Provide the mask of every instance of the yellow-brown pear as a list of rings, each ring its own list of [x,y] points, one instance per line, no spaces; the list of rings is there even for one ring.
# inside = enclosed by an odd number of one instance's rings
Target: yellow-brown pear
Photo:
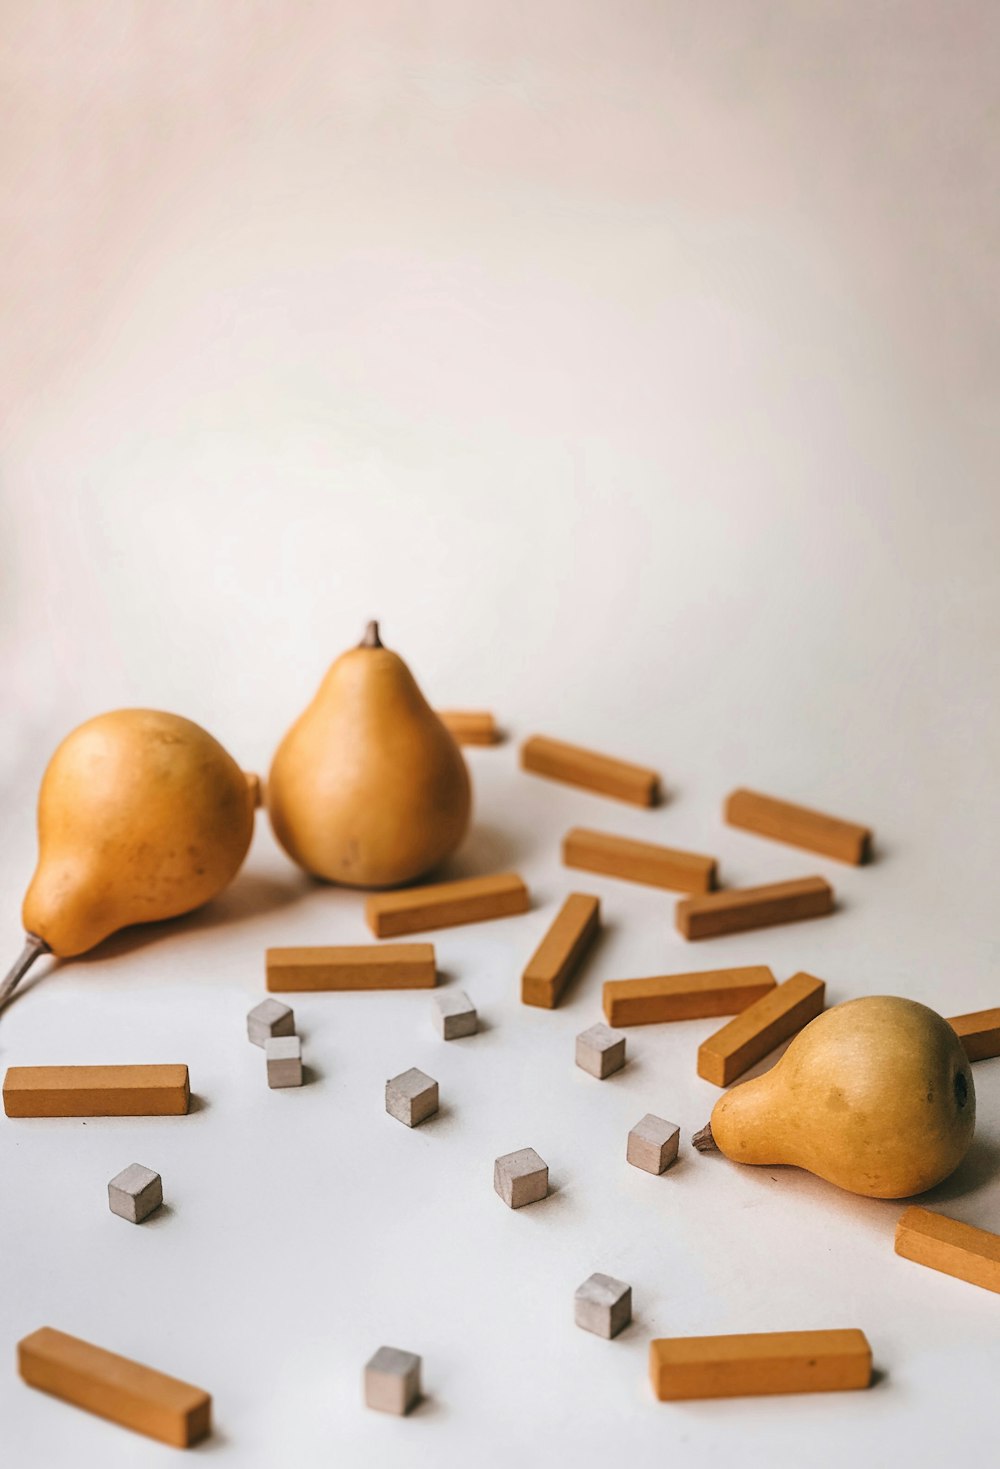
[[[735,1087],[719,1099],[711,1115],[710,1140],[728,1157],[741,1163],[796,1165],[850,1192],[880,1198],[900,1198],[917,1194],[939,1183],[958,1166],[972,1142],[975,1124],[975,1095],[970,1063],[954,1030],[939,1014],[914,1000],[889,996],[872,996],[845,1002],[819,1015],[798,1034],[777,1064],[763,1075]]]
[[[383,888],[413,881],[436,866],[458,846],[467,829],[472,801],[466,764],[454,739],[424,698],[403,659],[383,646],[372,622],[362,643],[333,662],[312,702],[288,732],[276,752],[267,782],[267,806],[276,836],[292,858],[313,875],[350,886]]]

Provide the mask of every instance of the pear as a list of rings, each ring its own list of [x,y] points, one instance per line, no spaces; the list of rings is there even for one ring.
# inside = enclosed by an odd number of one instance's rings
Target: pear
[[[317,877],[355,887],[380,888],[409,883],[435,867],[459,845],[468,827],[471,805],[470,781],[464,760],[454,738],[424,698],[404,660],[381,644],[376,623],[370,623],[361,644],[340,656],[329,669],[313,701],[286,734],[275,755],[267,782],[267,804],[275,836],[295,862]]]
[[[970,1064],[960,1040],[948,1022],[929,1007],[904,997],[871,996],[842,1003],[819,1015],[798,1034],[776,1065],[764,1074],[729,1091],[717,1101],[709,1126],[694,1141],[703,1152],[715,1146],[735,1162],[796,1165],[850,1192],[877,1198],[904,1198],[931,1188],[953,1172],[968,1151],[975,1128],[975,1093]]]

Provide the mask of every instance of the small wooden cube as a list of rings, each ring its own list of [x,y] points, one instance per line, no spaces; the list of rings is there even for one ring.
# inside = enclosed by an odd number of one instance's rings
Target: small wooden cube
[[[437,1082],[417,1068],[411,1068],[386,1082],[385,1095],[386,1112],[409,1127],[417,1126],[439,1110],[439,1088]]]
[[[421,1397],[421,1359],[419,1355],[400,1349],[384,1346],[379,1348],[366,1365],[364,1371],[364,1393],[366,1406],[375,1410],[400,1415],[406,1415]]]
[[[435,1023],[444,1040],[450,1040],[476,1034],[478,1027],[478,1014],[465,992],[444,992],[435,997],[434,1008]]]
[[[602,1273],[594,1273],[577,1288],[574,1297],[575,1322],[579,1327],[607,1339],[615,1337],[630,1323],[632,1316],[632,1291],[628,1284]]]
[[[297,1087],[302,1085],[303,1079],[301,1041],[296,1035],[275,1037],[267,1040],[265,1046],[267,1077],[269,1087],[276,1088]]]
[[[295,1035],[295,1022],[293,1010],[288,1006],[276,1000],[269,998],[259,1003],[247,1014],[247,1033],[251,1043],[263,1048],[267,1040],[273,1038]]]
[[[511,1209],[517,1209],[545,1198],[548,1192],[548,1166],[533,1148],[524,1148],[496,1159],[494,1170],[494,1190]]]
[[[626,1036],[611,1029],[602,1022],[598,1022],[576,1037],[576,1065],[599,1079],[604,1079],[621,1069],[625,1065]]]
[[[163,1198],[161,1177],[159,1173],[133,1162],[108,1183],[109,1205],[111,1212],[133,1223],[139,1224],[161,1206]]]
[[[627,1161],[634,1166],[656,1175],[662,1174],[677,1158],[679,1143],[679,1127],[653,1114],[647,1114],[628,1132],[627,1147]]]

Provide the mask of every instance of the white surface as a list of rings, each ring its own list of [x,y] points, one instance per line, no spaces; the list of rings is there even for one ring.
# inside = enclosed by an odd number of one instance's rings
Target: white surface
[[[471,752],[477,825],[455,873],[520,869],[535,898],[529,915],[436,935],[441,969],[479,1008],[482,1033],[456,1046],[435,1037],[424,993],[305,995],[294,1001],[309,1073],[301,1090],[268,1091],[244,1019],[263,991],[265,945],[366,941],[359,896],[308,885],[274,848],[262,821],[245,873],[209,910],[40,977],[0,1021],[0,1063],[186,1060],[201,1107],[185,1119],[0,1121],[0,1413],[5,1463],[155,1468],[175,1455],[27,1390],[12,1371],[14,1341],[46,1322],[186,1377],[215,1394],[217,1433],[201,1450],[224,1465],[493,1466],[555,1453],[577,1465],[735,1462],[749,1466],[987,1463],[999,1355],[996,1298],[893,1257],[894,1204],[858,1201],[787,1170],[744,1171],[689,1149],[718,1092],[694,1074],[705,1021],[631,1031],[627,1067],[600,1087],[573,1065],[573,1036],[596,1019],[602,978],[742,962],[824,976],[831,1001],[875,991],[911,994],[951,1014],[997,1003],[997,374],[996,15],[977,5],[554,4],[542,8],[384,5],[201,7],[41,1],[5,18],[4,326],[2,881],[7,949],[19,948],[18,904],[33,860],[33,795],[49,750],[82,717],[127,702],[173,708],[205,723],[247,767],[260,769],[330,661],[374,614],[441,706],[491,707],[514,733],[548,732],[663,768],[670,801],[648,814],[518,773],[514,745]],[[645,1360],[652,1335],[859,1325],[871,1338],[881,1380],[866,1394],[665,1406],[652,1401]],[[663,893],[560,869],[559,839],[575,823],[718,854],[727,884],[829,874],[842,904],[828,920],[685,946]],[[851,871],[722,827],[722,796],[743,783],[874,824],[880,858]],[[600,892],[609,928],[565,1004],[553,1014],[518,1005],[518,973],[569,889]],[[932,1202],[981,1226],[1000,1226],[1000,1061],[976,1065],[980,1123],[975,1153]],[[428,1402],[405,1421],[364,1411],[361,1367],[385,1340],[421,1353]],[[637,1319],[613,1344],[574,1329],[571,1292],[595,1269],[631,1282]],[[136,1156],[170,1180],[166,1205],[139,1230],[107,1212],[106,1180]],[[513,1213],[492,1192],[493,1159],[529,1144],[551,1165],[551,1197]],[[682,1124],[681,1159],[660,1179],[625,1164],[627,1128],[649,1110]],[[441,1113],[411,1132],[384,1113],[384,1079],[414,1064],[440,1079]]]

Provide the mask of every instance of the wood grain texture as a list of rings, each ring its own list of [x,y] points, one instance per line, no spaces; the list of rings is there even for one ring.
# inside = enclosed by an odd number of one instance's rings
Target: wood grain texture
[[[9,1067],[3,1085],[4,1109],[8,1117],[71,1117],[184,1115],[189,1109],[190,1089],[187,1065],[56,1066]]]
[[[266,951],[266,986],[271,992],[383,990],[429,988],[436,985],[436,967],[435,950],[431,943],[391,945],[284,947],[271,948]]]
[[[825,998],[825,982],[803,972],[799,972],[761,997],[705,1041],[698,1050],[697,1071],[699,1076],[719,1086],[727,1086],[783,1041],[800,1030],[823,1009]]]
[[[529,738],[521,747],[521,765],[524,770],[644,807],[656,805],[661,795],[659,774],[654,770],[539,735]]]
[[[660,888],[702,894],[715,888],[717,866],[715,858],[584,828],[574,828],[567,833],[563,841],[562,856],[565,865]]]
[[[827,915],[833,910],[833,890],[823,877],[812,877],[752,888],[730,889],[678,901],[675,913],[676,927],[687,940],[695,940]]]
[[[650,1373],[654,1391],[660,1401],[861,1389],[870,1386],[873,1355],[862,1331],[850,1329],[743,1334],[735,1335],[657,1339],[650,1343]]]
[[[895,1251],[898,1255],[981,1288],[1000,1293],[1000,1235],[969,1225],[919,1206],[911,1206],[904,1211],[897,1224],[895,1239]]]
[[[521,999],[524,1004],[550,1009],[555,1008],[600,928],[600,901],[596,896],[574,892],[567,897],[545,936],[523,971],[521,983]]]
[[[30,1385],[95,1414],[174,1447],[188,1448],[208,1435],[211,1425],[211,1397],[199,1388],[47,1326],[42,1327],[18,1343],[18,1368],[23,1379]]]
[[[724,811],[726,821],[730,824],[763,836],[859,866],[870,860],[872,836],[870,828],[746,789],[738,789],[730,794],[726,801]]]
[[[949,1019],[949,1023],[959,1036],[971,1062],[1000,1056],[1000,1007],[978,1012],[974,1012]]]
[[[380,938],[515,915],[527,911],[529,907],[528,891],[522,879],[514,872],[406,889],[372,894],[366,899],[365,915],[372,932]]]
[[[439,711],[438,716],[455,739],[460,745],[487,746],[500,742],[500,733],[492,713],[487,711]]]
[[[609,1025],[626,1026],[737,1014],[775,989],[775,977],[768,966],[749,966],[744,967],[634,979],[606,981],[603,987],[603,1007]]]

